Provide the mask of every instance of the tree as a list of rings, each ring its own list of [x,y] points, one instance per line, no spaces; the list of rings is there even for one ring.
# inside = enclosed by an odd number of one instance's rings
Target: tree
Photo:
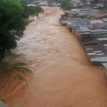
[[[2,78],[7,80],[3,80],[1,85],[0,88],[1,89],[5,87],[5,86],[8,82],[10,78],[13,73],[13,72],[17,72],[17,73],[16,77],[15,78],[17,77],[18,78],[21,80],[27,81],[26,80],[23,76],[27,73],[32,73],[32,71],[27,68],[26,68],[24,63],[16,62],[14,62],[10,61],[12,62],[1,61],[3,57],[4,57],[6,52],[7,52],[11,49],[16,47],[17,45],[17,40],[18,40],[23,36],[23,32],[25,28],[25,22],[23,17],[24,11],[24,9],[21,4],[18,0],[0,0],[0,78],[4,77]],[[16,71],[20,71],[18,72]]]
[[[43,13],[43,9],[38,5],[39,6],[27,6],[28,3],[24,1],[22,1],[22,5],[24,9],[24,15],[23,13],[24,18],[28,18],[30,15],[34,16],[38,16],[39,13]]]
[[[23,17],[26,18],[28,18],[30,13],[30,10],[28,6],[27,7],[27,2],[21,1],[23,2],[21,2],[24,9]]]
[[[28,8],[28,10],[24,13],[28,13],[28,16],[32,15],[33,17],[36,16],[38,17],[39,13],[42,13],[43,11],[43,9],[39,6],[31,6],[26,8]]]
[[[25,25],[23,17],[23,8],[21,4],[18,0],[0,0],[0,60],[4,57],[5,53],[9,51],[11,49],[16,47],[17,45],[17,40],[21,39],[19,38],[23,36],[23,32],[25,28]]]
[[[38,17],[39,13],[43,13],[44,12],[42,8],[39,6],[35,6],[35,10],[34,8],[36,16]]]
[[[48,5],[50,5],[51,4],[53,0],[46,0],[48,1]]]
[[[18,79],[26,81],[27,80],[23,77],[28,73],[31,73],[32,75],[32,71],[24,66],[26,66],[26,64],[25,63],[19,62],[15,62],[11,61],[11,62],[2,61],[1,63],[0,61],[0,78],[3,78],[4,79],[0,85],[0,89],[3,89],[10,79],[13,73],[15,72],[16,73],[15,78],[19,78]]]
[[[70,0],[60,0],[60,6],[63,10],[67,10],[71,9],[71,7]]]

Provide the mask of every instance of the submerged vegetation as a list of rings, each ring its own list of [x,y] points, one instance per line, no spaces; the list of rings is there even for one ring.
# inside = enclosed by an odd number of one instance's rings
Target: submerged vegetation
[[[25,67],[23,67],[27,64],[19,62],[15,62],[11,61],[12,62],[6,62],[2,61],[1,63],[0,61],[0,69],[1,67],[0,72],[0,77],[2,73],[3,75],[4,73],[8,76],[10,76],[12,72],[17,71],[17,70],[24,74],[25,74],[25,72],[31,73],[32,71],[28,69]]]
[[[26,73],[32,73],[32,71],[25,67],[27,65],[24,63],[19,62],[21,63],[18,62],[12,62],[14,61],[8,62],[2,62],[4,61],[0,62],[0,77],[1,79],[3,75],[4,76],[6,77],[6,80],[1,84],[0,89],[4,88],[7,83],[14,72],[16,72],[17,73],[16,78],[18,78],[18,79],[26,81],[26,78],[25,80],[24,75],[26,75]]]
[[[0,89],[4,87],[13,73],[18,71],[19,72],[17,76],[19,79],[24,80],[25,80],[23,76],[27,73],[31,73],[31,70],[27,69],[29,68],[26,68],[24,63],[15,62],[9,61],[11,62],[4,62],[3,59],[5,56],[5,54],[9,52],[9,51],[17,46],[17,42],[22,36],[23,38],[23,32],[26,26],[29,22],[28,19],[30,14],[31,15],[35,16],[33,15],[39,16],[37,15],[41,12],[43,12],[43,10],[40,6],[30,7],[27,6],[27,3],[23,2],[21,2],[18,0],[0,0],[0,79],[3,75],[7,77],[7,79],[8,80],[4,81],[3,86],[1,83]],[[22,73],[23,75],[21,75]]]
[[[23,17],[25,18],[29,18],[30,15],[35,16],[37,16],[38,18],[39,13],[43,13],[43,9],[39,6],[27,6],[27,3],[26,2],[22,2],[22,5],[24,9],[24,12]]]
[[[12,75],[13,73],[18,71],[17,78],[20,78],[18,79],[26,81],[23,76],[24,75],[27,73],[31,73],[32,71],[25,67],[26,65],[23,63],[16,62],[10,61],[11,62],[6,62],[2,60],[5,56],[5,54],[9,52],[9,51],[17,46],[17,42],[22,36],[23,38],[23,32],[26,26],[29,22],[27,19],[28,19],[30,15],[38,17],[39,13],[43,12],[43,9],[39,6],[28,6],[26,2],[17,0],[0,0],[0,79],[2,76],[6,76],[7,77],[6,81],[3,82],[3,84],[1,84],[0,89],[1,89],[5,86]],[[68,9],[69,2],[68,1],[70,0],[61,0],[61,8],[65,10]]]
[[[0,0],[0,60],[5,56],[5,52],[6,53],[17,46],[17,41],[23,36],[23,32],[25,28],[25,27],[28,23],[27,19],[26,21],[25,19],[29,17],[29,15],[33,15],[34,17],[34,15],[38,16],[39,13],[44,11],[43,10],[40,6],[30,7],[28,7],[26,3],[23,2],[23,3],[18,0]]]
[[[5,53],[9,51],[11,49],[16,47],[17,45],[17,40],[21,39],[19,38],[23,36],[23,32],[25,28],[25,25],[23,17],[23,8],[21,4],[22,3],[17,0],[0,0],[0,59],[2,59],[5,55]]]

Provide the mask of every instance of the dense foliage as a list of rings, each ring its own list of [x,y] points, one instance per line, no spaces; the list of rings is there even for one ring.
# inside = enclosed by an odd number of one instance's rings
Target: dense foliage
[[[40,6],[30,7],[29,8],[25,2],[23,2],[23,3],[18,0],[0,0],[0,60],[4,57],[6,52],[7,52],[11,49],[16,47],[17,45],[17,40],[18,40],[23,36],[23,32],[25,28],[25,26],[27,22],[27,21],[24,19],[29,17],[29,15],[33,15],[34,17],[34,15],[38,16],[39,13],[44,11],[43,10]]]
[[[24,17],[27,18],[29,18],[27,17],[31,15],[34,16],[38,16],[39,13],[43,12],[43,9],[39,6],[29,6],[29,7],[25,5],[23,5],[25,13],[24,11]]]
[[[5,79],[0,85],[0,89],[4,88],[10,79],[10,78],[15,71],[16,73],[16,74],[14,78],[18,78],[18,79],[26,81],[26,78],[25,80],[24,75],[26,75],[26,73],[31,73],[33,72],[24,66],[27,64],[23,63],[19,62],[21,63],[18,62],[11,62],[13,61],[9,62],[2,62],[4,61],[0,62],[0,78],[5,78]],[[16,72],[17,71],[19,72]]]
[[[70,0],[60,0],[60,6],[63,10],[67,10],[71,9],[71,7]]]
[[[17,41],[23,36],[23,32],[25,28],[26,24],[25,22],[27,21],[28,16],[34,14],[32,15],[37,15],[37,17],[40,12],[43,12],[42,8],[38,6],[34,7],[28,7],[26,3],[23,2],[23,3],[17,0],[0,0],[0,78],[6,76],[6,81],[3,81],[1,85],[0,84],[0,89],[4,88],[5,84],[6,85],[10,78],[13,73],[14,72],[18,71],[16,77],[20,79],[21,80],[25,80],[22,74],[31,73],[32,71],[26,68],[24,63],[16,62],[9,61],[11,62],[9,62],[1,61],[3,57],[4,57],[6,52],[10,51],[10,49],[15,48],[17,45]]]
[[[10,49],[15,48],[17,44],[17,40],[21,37],[22,37],[23,33],[24,28],[25,30],[25,25],[23,17],[23,8],[21,4],[18,0],[0,0],[0,59],[2,59],[5,53],[9,51]]]

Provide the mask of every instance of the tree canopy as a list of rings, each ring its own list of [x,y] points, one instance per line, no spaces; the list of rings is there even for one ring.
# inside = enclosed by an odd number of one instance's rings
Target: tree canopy
[[[35,7],[32,6],[28,7],[29,11],[28,9],[28,14],[31,15],[36,16],[34,15],[38,16],[39,13],[43,12],[43,9],[39,6],[33,6]]]
[[[63,10],[67,10],[71,9],[71,5],[70,2],[72,0],[60,0],[60,6]]]
[[[21,38],[19,37],[22,37],[23,33],[24,28],[25,30],[25,25],[23,17],[23,8],[21,4],[18,0],[0,0],[0,59],[2,59],[5,53],[9,51],[11,49],[16,47],[17,45],[17,40]]]
[[[6,55],[4,54],[17,46],[17,40],[18,40],[23,36],[23,32],[25,28],[26,23],[25,18],[28,18],[29,15],[33,15],[34,17],[34,15],[38,16],[39,13],[44,11],[43,10],[40,6],[31,7],[27,6],[28,5],[24,2],[20,2],[19,0],[0,0],[0,60]]]
[[[22,5],[24,9],[24,15],[23,13],[24,18],[27,18],[31,15],[36,16],[34,15],[38,16],[39,13],[43,13],[43,9],[38,5],[39,6],[27,6],[27,3],[26,2],[22,2]]]

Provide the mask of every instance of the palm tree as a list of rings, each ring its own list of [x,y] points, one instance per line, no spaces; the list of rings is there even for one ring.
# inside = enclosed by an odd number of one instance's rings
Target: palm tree
[[[5,82],[4,80],[0,87],[0,89],[4,88],[5,86],[8,82],[10,78],[14,72],[20,72],[18,73],[17,73],[16,77],[21,80],[27,81],[26,80],[21,74],[25,74],[24,75],[27,73],[32,73],[32,71],[25,67],[26,64],[25,63],[17,62],[12,62],[14,61],[8,62],[2,62],[4,61],[0,62],[0,78],[4,76],[6,77],[6,78]]]

